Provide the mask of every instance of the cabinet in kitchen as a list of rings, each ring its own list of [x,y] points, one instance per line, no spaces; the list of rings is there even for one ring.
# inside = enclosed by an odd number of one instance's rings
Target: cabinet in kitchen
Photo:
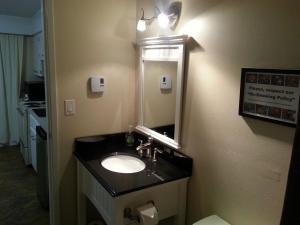
[[[33,64],[34,74],[40,77],[43,77],[44,75],[44,45],[43,32],[40,32],[33,36]]]
[[[29,125],[30,133],[30,140],[31,158],[31,163],[35,171],[37,172],[37,153],[36,142],[37,136],[36,131],[36,127],[40,125],[39,124],[37,120],[35,118],[32,111],[30,110],[29,122],[30,126]]]
[[[28,133],[28,111],[26,107],[25,108],[23,104],[20,104],[19,108],[18,106],[18,117],[20,136],[20,150],[24,160],[26,166],[31,164],[31,154],[29,146]]]
[[[22,155],[24,159],[25,165],[30,165],[31,163],[36,170],[36,160],[37,156],[36,151],[36,126],[42,125],[46,130],[47,128],[47,120],[45,119],[37,119],[37,116],[34,116],[35,114],[32,109],[40,108],[44,108],[45,107],[43,103],[39,102],[26,102],[20,101],[18,107],[18,119],[20,135],[20,148]],[[32,150],[31,152],[31,148],[35,148]]]

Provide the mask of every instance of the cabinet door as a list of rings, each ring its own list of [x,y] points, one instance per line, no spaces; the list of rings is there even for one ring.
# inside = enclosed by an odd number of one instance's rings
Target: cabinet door
[[[26,148],[28,147],[28,114],[26,110],[25,112],[21,112],[20,115],[20,136],[21,140]]]
[[[38,65],[37,62],[38,58],[38,54],[37,52],[38,48],[37,44],[38,40],[37,41],[37,36],[36,34],[33,38],[33,46],[32,44],[33,50],[33,65],[34,75],[38,75],[38,67],[37,69]]]
[[[43,31],[39,34],[40,36],[40,59],[43,60],[44,60],[45,56],[45,51],[44,47],[45,49],[44,44],[44,32]]]
[[[39,57],[38,61],[39,67],[38,65],[39,69],[39,72],[40,76],[44,76],[44,36],[43,32],[40,32],[38,35],[38,57]]]
[[[18,112],[18,126],[20,138],[20,141],[24,141],[22,139],[24,138],[23,127],[23,117],[25,116],[23,111],[19,108],[17,108]]]
[[[41,32],[37,34],[33,37],[33,62],[34,74],[38,76],[43,76],[43,64],[42,66],[44,59],[43,61],[44,56],[43,46],[43,33]]]
[[[31,153],[31,159],[32,165],[35,171],[37,172],[37,154],[36,150],[37,152],[36,145],[36,132],[34,128],[32,127],[30,127],[30,137]]]

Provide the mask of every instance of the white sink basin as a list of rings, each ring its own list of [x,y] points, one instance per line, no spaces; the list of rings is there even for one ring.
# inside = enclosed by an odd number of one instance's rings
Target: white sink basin
[[[110,156],[101,161],[101,164],[104,168],[113,172],[122,173],[134,173],[139,172],[145,169],[145,163],[141,160],[133,156],[125,155],[113,155],[115,156]]]

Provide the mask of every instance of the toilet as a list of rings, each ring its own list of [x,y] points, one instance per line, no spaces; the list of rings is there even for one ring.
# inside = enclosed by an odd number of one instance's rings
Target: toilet
[[[211,215],[213,216],[210,216],[198,221],[199,222],[197,222],[192,225],[231,225],[216,215]]]

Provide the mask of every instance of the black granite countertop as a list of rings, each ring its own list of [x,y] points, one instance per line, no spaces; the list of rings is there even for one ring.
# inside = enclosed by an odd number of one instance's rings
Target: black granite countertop
[[[192,164],[192,159],[184,154],[174,151],[167,150],[164,154],[159,154],[157,162],[153,163],[148,158],[141,158],[137,154],[135,147],[139,144],[135,143],[134,147],[127,147],[125,144],[125,133],[120,133],[118,134],[106,135],[78,138],[75,139],[75,149],[74,154],[76,157],[88,170],[109,193],[114,197],[118,196],[149,187],[184,178],[191,176]],[[106,169],[101,165],[101,161],[105,158],[114,154],[127,154],[139,157],[146,164],[146,168],[140,172],[129,174],[125,174],[113,172]],[[164,146],[158,146],[161,148]]]

